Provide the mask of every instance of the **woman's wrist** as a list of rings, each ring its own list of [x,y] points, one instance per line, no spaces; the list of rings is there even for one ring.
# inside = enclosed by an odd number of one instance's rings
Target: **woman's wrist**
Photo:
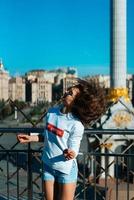
[[[39,142],[39,135],[31,135],[33,136],[29,136],[31,137],[29,138],[30,142]]]

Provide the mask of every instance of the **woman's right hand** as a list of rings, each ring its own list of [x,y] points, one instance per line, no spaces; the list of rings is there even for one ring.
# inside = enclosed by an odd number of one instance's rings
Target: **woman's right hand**
[[[66,160],[74,159],[76,156],[75,152],[73,150],[69,149],[65,149],[63,152],[64,157],[65,155]]]
[[[18,137],[17,138],[19,142],[23,144],[31,142],[31,136],[29,135],[24,134],[20,134],[16,136]]]

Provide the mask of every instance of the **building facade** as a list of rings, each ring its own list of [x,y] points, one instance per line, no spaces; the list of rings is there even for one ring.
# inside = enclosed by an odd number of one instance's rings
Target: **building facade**
[[[13,77],[15,78],[11,78],[9,81],[9,99],[10,97],[13,101],[16,100],[21,101],[25,101],[25,79],[21,77]]]
[[[31,102],[32,104],[36,104],[42,102],[51,102],[52,100],[52,83],[45,80],[44,77],[37,77],[37,78],[30,80],[30,79],[26,81],[26,100],[27,102]]]
[[[5,70],[1,59],[0,61],[0,100],[2,100],[6,101],[9,97],[8,93],[8,89],[9,85],[8,86],[9,80],[9,72]]]

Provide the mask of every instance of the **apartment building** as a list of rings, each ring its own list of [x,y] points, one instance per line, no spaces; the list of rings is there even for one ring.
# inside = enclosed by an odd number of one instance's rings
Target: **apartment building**
[[[25,101],[25,79],[21,77],[12,77],[14,78],[10,78],[9,83],[9,98],[11,98],[14,102],[14,100]]]
[[[74,85],[74,81],[77,76],[77,72],[76,68],[72,68],[68,67],[70,68],[63,68],[49,71],[43,70],[33,70],[27,73],[26,75],[27,79],[26,86],[26,101],[33,102],[31,103],[36,103],[46,101],[50,102],[53,100],[57,100],[65,91],[67,87],[72,85],[73,83]]]
[[[9,97],[8,92],[8,88],[9,76],[9,72],[5,70],[1,59],[0,61],[0,100],[5,100],[6,101]]]
[[[55,72],[57,71],[52,71],[42,70],[38,69],[40,70],[32,70],[26,73],[26,76],[28,80],[33,80],[33,81],[38,77],[42,77],[47,81],[53,83],[54,83],[54,80],[57,73]]]
[[[37,93],[38,91],[37,96],[38,98],[36,99],[40,102],[46,101],[51,102],[52,100],[52,83],[51,83],[47,81],[42,77],[38,77],[40,78],[37,78],[37,88],[38,90]]]
[[[45,102],[43,101],[51,102],[52,100],[52,83],[45,80],[44,77],[38,77],[34,79],[30,79],[26,81],[26,101],[28,102],[32,102],[30,103],[36,104],[40,102]]]

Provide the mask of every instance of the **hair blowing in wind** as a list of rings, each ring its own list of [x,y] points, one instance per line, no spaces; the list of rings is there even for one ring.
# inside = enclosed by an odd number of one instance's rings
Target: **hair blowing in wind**
[[[88,125],[92,122],[98,119],[104,113],[105,113],[107,106],[107,101],[105,88],[100,86],[99,83],[95,83],[97,82],[93,80],[87,81],[79,79],[78,80],[76,86],[73,87],[78,87],[80,91],[80,93],[74,101],[72,108],[72,114],[79,118],[82,122],[84,124]]]

